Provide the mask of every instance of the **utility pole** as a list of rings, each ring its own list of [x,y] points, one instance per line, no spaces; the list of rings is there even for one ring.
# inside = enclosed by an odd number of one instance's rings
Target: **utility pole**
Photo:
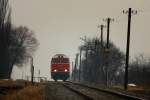
[[[95,45],[94,43],[95,47],[94,51],[97,52],[97,47],[99,43],[98,38],[95,39]],[[90,45],[89,49],[92,50],[92,47]],[[92,43],[91,44],[92,46]]]
[[[79,38],[82,40],[86,43],[87,43],[86,50],[85,55],[86,53],[86,59],[85,57],[86,61],[86,66],[87,68],[88,59],[88,55],[89,43],[87,42],[86,35],[85,38]]]
[[[104,48],[104,53],[106,61],[106,73],[105,71],[106,75],[106,86],[108,86],[108,70],[109,62],[108,64],[109,59],[108,61],[109,55],[109,38],[110,26],[110,22],[113,21],[114,21],[114,19],[108,18],[103,20],[106,21],[107,21],[107,42],[105,50]]]
[[[71,74],[72,80],[74,80],[74,64],[72,60],[72,76]]]
[[[124,9],[123,12],[123,13],[128,14],[128,21],[127,34],[127,38],[126,51],[126,64],[125,71],[124,84],[124,90],[127,90],[128,89],[127,85],[128,87],[128,73],[129,59],[129,55],[130,41],[130,36],[131,22],[131,14],[134,13],[132,14],[137,14],[137,11],[136,10],[132,10],[130,7],[129,10],[125,11]]]
[[[33,57],[31,55],[31,78],[32,86],[34,84],[33,80],[34,76],[34,68],[33,61]]]
[[[80,48],[80,59],[79,72],[79,83],[80,81],[81,69],[82,59],[81,61],[82,53],[82,48]]]
[[[102,20],[107,22],[107,43],[106,46],[108,50],[109,47],[109,36],[110,26],[110,22],[114,21],[114,19],[108,17],[108,18]]]
[[[86,48],[86,68],[88,65],[88,53],[89,43]]]
[[[39,83],[40,81],[40,70],[38,70],[38,71]]]
[[[97,26],[99,27],[98,28],[102,29],[101,30],[101,45],[103,48],[103,28],[107,27],[106,26],[102,24]]]
[[[83,38],[79,38],[86,43],[85,52],[85,66],[88,67],[88,54],[89,46],[89,42],[87,40],[86,36]],[[87,73],[87,69],[85,69],[86,71]]]
[[[74,74],[74,80],[76,80],[77,76],[76,78],[77,74],[77,71],[78,59],[79,54],[77,52],[76,56],[75,61]]]
[[[22,71],[22,80],[24,80],[24,68]]]

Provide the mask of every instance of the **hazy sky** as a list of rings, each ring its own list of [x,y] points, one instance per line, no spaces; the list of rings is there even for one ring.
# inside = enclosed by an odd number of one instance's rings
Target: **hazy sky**
[[[12,8],[12,19],[13,23],[17,26],[23,25],[28,27],[34,31],[36,36],[40,43],[39,48],[35,54],[34,59],[35,70],[35,74],[37,77],[37,72],[40,68],[41,72],[41,76],[50,77],[50,63],[51,57],[57,53],[62,53],[68,55],[72,61],[75,57],[75,55],[78,51],[78,46],[84,43],[79,38],[84,36],[93,37],[100,36],[100,31],[97,27],[98,24],[103,24],[107,23],[102,20],[106,18],[110,17],[116,20],[110,24],[110,38],[121,50],[125,51],[126,43],[127,19],[127,15],[122,13],[123,9],[127,10],[130,7],[138,11],[137,15],[132,15],[131,36],[131,44],[130,55],[133,56],[139,53],[143,53],[150,56],[150,46],[147,44],[150,43],[150,4],[150,0],[9,0]],[[15,78],[21,78],[24,71],[23,76],[29,75],[29,65],[26,65],[23,69],[19,69],[15,67],[12,76]],[[106,29],[103,31],[106,33]]]

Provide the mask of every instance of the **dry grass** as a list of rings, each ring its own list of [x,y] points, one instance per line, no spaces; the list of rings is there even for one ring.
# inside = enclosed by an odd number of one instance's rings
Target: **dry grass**
[[[15,80],[17,81],[11,80],[0,80],[0,86],[3,87],[9,87],[9,88],[13,87],[11,88],[16,87],[24,87],[25,85],[25,83],[29,83],[29,82],[22,80]]]
[[[130,93],[133,93],[137,95],[142,96],[150,95],[150,85],[145,85],[144,83],[144,85],[130,86],[128,86],[128,90],[126,90]],[[124,90],[123,86],[114,86],[115,89]]]
[[[147,85],[143,86],[139,86],[133,87],[128,87],[128,91],[131,92],[138,94],[145,94],[145,95],[149,94],[150,88],[150,86],[145,86]],[[146,89],[146,87],[147,87],[147,88]]]
[[[22,80],[15,81],[11,80],[0,80],[0,86],[3,87],[9,87],[9,88],[6,95],[1,96],[0,99],[3,100],[44,100],[44,94],[43,90],[44,86],[40,84],[37,84],[33,86],[30,84],[32,83]],[[20,88],[18,90],[18,87],[22,87]]]
[[[34,86],[30,85],[31,86],[28,86],[23,89],[18,91],[14,91],[14,92],[5,96],[4,95],[4,100],[44,100],[43,87],[42,85],[38,85]]]

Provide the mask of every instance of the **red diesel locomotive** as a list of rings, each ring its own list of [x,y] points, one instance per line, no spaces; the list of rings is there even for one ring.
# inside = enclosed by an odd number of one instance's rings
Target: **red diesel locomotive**
[[[69,78],[70,70],[69,58],[63,54],[56,54],[56,55],[52,57],[51,62],[51,76],[55,81],[59,80],[63,80],[64,81],[68,79]]]

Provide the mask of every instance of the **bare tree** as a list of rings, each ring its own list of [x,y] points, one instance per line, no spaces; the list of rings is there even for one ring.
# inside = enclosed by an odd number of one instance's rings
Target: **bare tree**
[[[10,58],[10,62],[8,62],[12,65],[10,65],[10,69],[9,76],[11,73],[13,65],[23,66],[21,65],[25,63],[29,60],[27,59],[30,58],[33,54],[33,52],[37,49],[38,43],[38,42],[34,35],[34,32],[30,30],[26,27],[24,27],[20,26],[20,27],[13,29],[12,32],[11,37],[12,39],[9,46],[9,55],[11,55]]]
[[[35,33],[26,27],[21,26],[16,28],[11,23],[11,19],[10,15],[11,15],[9,6],[8,5],[8,0],[1,0],[0,3],[0,79],[3,79],[10,78],[13,66],[15,65],[19,65],[20,66],[26,62],[30,56],[32,56],[33,53],[36,49],[38,45],[37,39],[35,38],[34,34]]]

